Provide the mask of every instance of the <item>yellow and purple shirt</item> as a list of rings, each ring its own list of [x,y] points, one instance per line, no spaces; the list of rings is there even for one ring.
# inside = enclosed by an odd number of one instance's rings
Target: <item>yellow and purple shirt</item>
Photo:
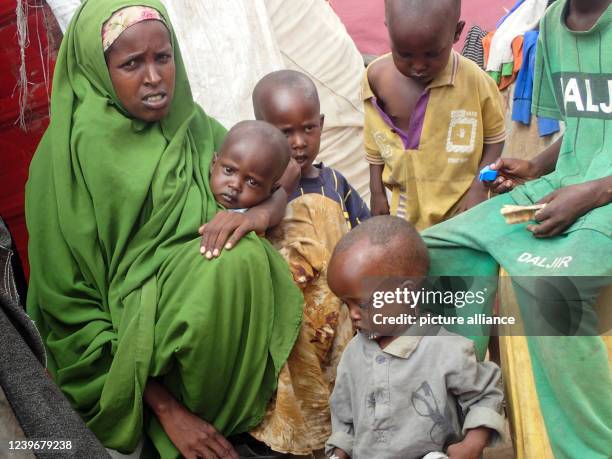
[[[365,113],[365,136],[366,158],[370,164],[384,165],[383,182],[392,192],[391,214],[404,218],[412,223],[420,230],[445,220],[469,188],[478,171],[484,145],[502,142],[505,138],[505,122],[500,93],[494,81],[474,63],[453,51],[445,68],[425,89],[418,100],[412,113],[409,130],[405,132],[398,128],[380,106],[369,84],[367,68],[363,83],[363,94]]]

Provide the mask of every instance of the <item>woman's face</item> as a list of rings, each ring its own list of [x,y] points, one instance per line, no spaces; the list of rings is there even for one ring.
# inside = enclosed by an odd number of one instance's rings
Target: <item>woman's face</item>
[[[106,59],[112,83],[118,98],[125,109],[135,118],[150,122],[158,121],[166,116],[169,112],[173,97],[175,82],[175,67],[173,51],[168,30],[162,22],[155,20],[147,20],[134,25],[125,30],[109,48]]]

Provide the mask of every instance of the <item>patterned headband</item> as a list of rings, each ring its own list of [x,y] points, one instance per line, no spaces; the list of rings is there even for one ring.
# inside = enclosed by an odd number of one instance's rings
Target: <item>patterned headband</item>
[[[140,22],[148,20],[158,20],[165,24],[164,19],[158,11],[152,8],[143,6],[129,6],[115,12],[103,25],[102,32],[103,50],[106,51],[126,29]]]

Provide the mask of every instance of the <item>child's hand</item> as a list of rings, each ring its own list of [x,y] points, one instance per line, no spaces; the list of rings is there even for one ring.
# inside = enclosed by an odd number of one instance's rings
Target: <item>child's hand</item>
[[[517,186],[534,179],[538,177],[538,173],[533,163],[522,159],[504,158],[500,158],[493,164],[489,166],[493,170],[497,170],[499,174],[496,180],[484,184],[492,191],[499,194],[510,191]]]
[[[345,451],[340,448],[335,448],[332,457],[339,459],[350,459],[350,457]]]
[[[371,212],[372,216],[385,215],[389,215],[390,211],[389,206],[385,193],[372,193],[370,202]]]
[[[301,178],[301,168],[295,159],[291,158],[283,174],[278,182],[285,190],[289,197],[297,187]]]
[[[468,431],[465,437],[462,441],[449,446],[447,452],[449,459],[480,459],[483,450],[488,443],[491,432],[489,428],[479,427],[481,428],[472,429]]]

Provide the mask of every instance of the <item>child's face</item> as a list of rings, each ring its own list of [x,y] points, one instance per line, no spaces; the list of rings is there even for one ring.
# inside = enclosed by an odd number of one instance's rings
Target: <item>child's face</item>
[[[393,61],[397,69],[404,75],[423,85],[427,85],[444,70],[448,62],[452,47],[459,39],[465,23],[461,21],[455,24],[447,20],[440,20],[436,22],[429,20],[430,24],[424,23],[418,26],[403,24],[401,19],[390,19],[388,25],[391,44]]]
[[[368,305],[373,294],[373,286],[371,280],[381,277],[380,267],[372,256],[370,244],[366,240],[355,242],[353,247],[343,252],[334,254],[328,267],[327,279],[330,290],[348,306],[351,320],[356,330],[367,330],[369,321],[368,313],[370,309]]]
[[[251,208],[266,200],[271,194],[276,181],[274,166],[270,167],[266,146],[256,141],[245,139],[232,142],[228,145],[224,144],[218,157],[213,160],[211,175],[211,188],[217,202],[229,209]]]
[[[408,315],[417,315],[418,305],[410,303],[410,297],[403,296],[387,298],[386,294],[395,294],[398,290],[402,292],[415,289],[427,272],[426,260],[421,267],[418,263],[408,271],[387,261],[391,258],[387,247],[373,246],[365,237],[364,240],[358,241],[349,249],[333,255],[328,267],[327,278],[328,284],[333,293],[347,305],[353,325],[356,330],[369,332],[370,336],[378,341],[382,336],[391,336],[402,334],[411,324],[384,320],[387,319],[404,318]]]
[[[316,177],[318,174],[313,164],[319,151],[324,118],[319,112],[317,104],[291,91],[282,91],[275,94],[265,112],[265,121],[275,126],[285,134],[291,148],[292,158],[300,165],[302,177]]]
[[[165,117],[169,112],[173,97],[175,82],[175,66],[173,52],[168,31],[162,22],[155,20],[147,20],[134,25],[125,30],[117,39],[108,50],[107,63],[112,83],[119,101],[131,116],[149,122],[157,121]]]

